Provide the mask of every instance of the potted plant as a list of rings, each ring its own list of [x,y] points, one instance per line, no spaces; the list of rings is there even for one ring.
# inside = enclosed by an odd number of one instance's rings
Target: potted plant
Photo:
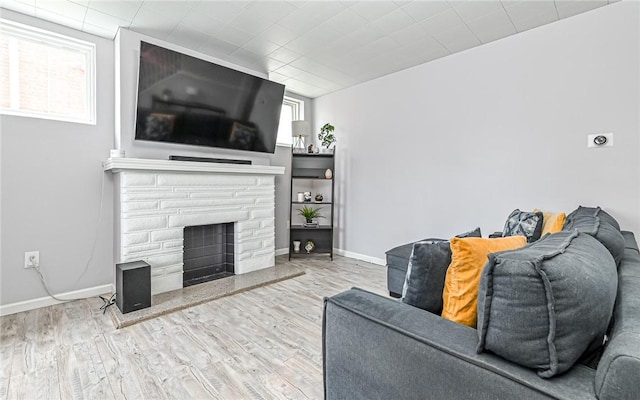
[[[313,224],[313,219],[321,218],[325,218],[323,216],[319,214],[319,211],[323,208],[316,208],[305,206],[301,209],[298,209],[298,214],[302,216],[306,219],[306,223],[309,224]]]
[[[337,141],[333,132],[335,127],[329,123],[327,123],[322,126],[318,135],[318,139],[321,141],[321,145],[324,147],[323,152],[329,152],[330,145]]]

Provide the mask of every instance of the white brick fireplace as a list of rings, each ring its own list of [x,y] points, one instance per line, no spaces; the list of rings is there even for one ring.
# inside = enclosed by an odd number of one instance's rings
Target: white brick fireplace
[[[111,158],[105,162],[104,169],[115,173],[116,201],[115,258],[117,263],[139,260],[145,260],[151,267],[151,287],[152,294],[183,288],[183,232],[185,226],[234,223],[235,274],[241,274],[275,265],[275,175],[284,173],[284,167],[155,160],[128,158]]]

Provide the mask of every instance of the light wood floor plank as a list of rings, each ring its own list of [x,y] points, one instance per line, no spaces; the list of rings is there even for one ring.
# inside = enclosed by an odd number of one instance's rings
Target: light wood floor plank
[[[386,295],[386,271],[384,267],[338,256],[331,262],[326,258],[296,259],[290,263],[283,257],[278,257],[277,264],[290,264],[305,270],[305,275],[216,300],[117,330],[106,315],[99,310],[103,300],[95,298],[71,302],[0,318],[0,399],[265,399],[323,399],[322,364],[322,321],[323,299],[355,286]]]

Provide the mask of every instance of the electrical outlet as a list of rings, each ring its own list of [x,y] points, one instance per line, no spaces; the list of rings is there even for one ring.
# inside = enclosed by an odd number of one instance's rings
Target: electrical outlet
[[[24,268],[33,268],[40,265],[40,258],[39,251],[28,251],[30,252],[25,252],[24,259]]]

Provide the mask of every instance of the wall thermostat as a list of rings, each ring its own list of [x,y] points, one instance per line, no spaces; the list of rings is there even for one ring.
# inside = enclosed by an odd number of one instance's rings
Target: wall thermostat
[[[599,134],[592,134],[588,135],[588,139],[587,144],[588,147],[609,147],[613,146],[613,133],[601,133]]]

